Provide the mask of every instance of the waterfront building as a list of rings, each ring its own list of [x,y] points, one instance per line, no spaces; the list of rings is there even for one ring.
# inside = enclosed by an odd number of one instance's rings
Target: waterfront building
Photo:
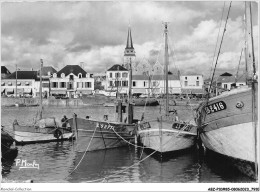
[[[106,86],[105,88],[107,92],[114,92],[118,91],[118,93],[123,94],[127,94],[129,89],[129,72],[126,68],[121,65],[117,64],[114,65],[106,71]]]
[[[181,85],[182,89],[182,94],[187,95],[185,94],[197,96],[199,95],[201,96],[205,93],[204,90],[204,83],[203,76],[199,74],[190,74],[192,75],[186,74],[188,75],[184,75],[180,76]]]
[[[4,79],[1,80],[1,89],[2,95],[5,95],[9,97],[16,97],[14,96],[21,97],[23,96],[28,97],[34,97],[36,93],[35,84],[37,77],[37,71],[17,71],[12,73]]]
[[[148,95],[148,94],[152,95],[165,94],[165,76],[163,75],[149,75],[151,76],[145,75],[133,75],[132,86],[132,92],[135,94],[143,94]],[[181,86],[179,77],[176,75],[169,75],[168,78],[169,95],[170,94],[177,94],[175,95],[181,94]]]
[[[45,66],[43,67],[42,68],[42,94],[44,98],[46,98],[50,96],[50,78],[51,78],[53,74],[57,72],[52,66]],[[39,97],[40,93],[40,70],[38,70],[37,73],[37,78],[35,82],[35,88],[34,86],[35,92],[35,96],[38,97]]]
[[[217,85],[216,90],[217,94],[219,94],[224,91],[228,91],[232,89],[232,86],[238,87],[246,85],[246,81],[245,76],[242,76],[237,78],[231,74],[226,72],[222,74],[217,78]]]
[[[53,73],[52,77],[50,79],[50,94],[53,95],[62,95],[70,97],[70,98],[74,97],[79,97],[83,94],[89,94],[93,93],[94,87],[94,79],[92,75],[93,74],[88,73],[82,68],[78,65],[67,65],[59,71],[57,73]]]

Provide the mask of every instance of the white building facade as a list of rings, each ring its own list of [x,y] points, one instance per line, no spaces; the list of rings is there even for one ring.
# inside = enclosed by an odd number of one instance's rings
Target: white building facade
[[[105,90],[108,92],[117,92],[121,94],[127,94],[129,89],[129,73],[127,69],[120,65],[115,65],[106,71],[106,83]]]
[[[92,94],[94,90],[94,79],[91,74],[90,74],[83,70],[80,66],[76,65],[67,65],[62,69],[58,72],[53,74],[53,75],[50,79],[50,94],[53,95],[65,95],[71,98],[75,98],[79,97],[83,94]]]

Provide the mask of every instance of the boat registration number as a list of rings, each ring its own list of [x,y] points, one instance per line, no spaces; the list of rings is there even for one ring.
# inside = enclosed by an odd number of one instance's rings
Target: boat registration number
[[[97,122],[97,125],[95,125],[99,128],[104,129],[114,129],[115,127],[114,126],[107,123],[103,123]]]
[[[226,104],[222,101],[220,101],[209,105],[205,107],[205,112],[206,110],[207,115],[213,113],[227,109],[226,108]]]

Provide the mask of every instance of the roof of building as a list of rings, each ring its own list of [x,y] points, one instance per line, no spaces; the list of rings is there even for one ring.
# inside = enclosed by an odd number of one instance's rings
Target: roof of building
[[[133,45],[131,33],[131,29],[129,26],[128,30],[128,34],[127,39],[126,49],[133,49],[134,48]]]
[[[231,76],[233,75],[227,72],[224,73],[219,76]]]
[[[132,78],[132,80],[149,80],[148,76],[146,75],[133,75]],[[165,78],[165,76],[163,75],[152,75],[151,78],[151,80],[164,80]],[[179,77],[176,75],[168,75],[168,79],[171,80],[179,80]]]
[[[110,68],[106,71],[129,71],[121,65],[117,64],[116,64],[114,65]]]
[[[48,72],[50,72],[50,74],[57,73],[57,70],[55,69],[51,66],[44,66],[42,69],[42,76],[48,76]],[[38,75],[40,75],[40,70],[38,70]]]
[[[36,79],[37,77],[37,71],[17,71],[17,79]],[[13,72],[13,73],[9,75],[6,79],[16,79],[16,72]]]
[[[5,66],[1,66],[1,74],[11,74],[11,73]]]
[[[217,80],[218,83],[227,83],[242,82],[246,82],[246,80],[244,76],[238,77],[237,80],[235,76],[219,76],[219,78]]]
[[[72,73],[77,76],[78,76],[79,72],[80,73],[84,76],[88,73],[78,65],[68,65],[66,66],[59,71],[57,73],[57,77],[60,77],[63,72],[65,75],[66,76],[70,74],[71,73]]]

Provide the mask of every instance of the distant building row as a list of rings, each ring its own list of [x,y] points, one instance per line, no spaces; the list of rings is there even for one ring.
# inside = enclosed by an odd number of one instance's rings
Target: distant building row
[[[68,65],[64,67],[64,68],[57,72],[53,67],[43,67],[42,72],[42,92],[44,97],[47,97],[57,95],[62,95],[70,97],[77,97],[83,94],[91,94],[94,89],[94,79],[91,74],[88,73],[79,66],[77,65]],[[1,73],[2,80],[1,81],[1,94],[8,96],[16,96],[35,97],[39,96],[40,90],[40,71],[19,71],[11,73],[3,66],[1,68],[2,73]],[[4,71],[7,73],[3,73]]]

